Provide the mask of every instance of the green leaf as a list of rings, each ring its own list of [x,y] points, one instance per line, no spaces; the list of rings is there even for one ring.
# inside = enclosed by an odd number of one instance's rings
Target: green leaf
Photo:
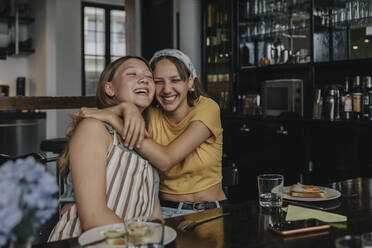
[[[36,233],[33,226],[32,219],[33,221],[33,216],[36,211],[36,209],[32,209],[34,210],[29,211],[22,219],[20,223],[14,228],[13,232],[16,234],[17,238],[15,245],[15,247],[23,247],[30,239],[30,238],[34,237]]]

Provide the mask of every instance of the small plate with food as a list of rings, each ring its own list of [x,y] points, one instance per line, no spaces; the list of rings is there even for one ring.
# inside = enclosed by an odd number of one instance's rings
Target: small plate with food
[[[91,229],[81,234],[78,240],[80,245],[84,246],[93,247],[111,248],[122,247],[125,243],[125,237],[126,233],[125,232],[124,225],[119,223],[120,224],[115,224],[102,226]],[[166,245],[170,243],[175,240],[177,235],[176,231],[172,228],[168,226],[164,226],[164,239],[163,244]],[[136,230],[136,237],[139,236],[139,232],[143,233],[144,237],[142,238],[150,238],[145,236],[151,233],[141,226],[140,230]]]
[[[283,187],[283,198],[285,199],[299,201],[321,201],[332,200],[340,197],[341,193],[338,191],[334,189],[326,187],[311,185],[305,185],[298,183],[291,186],[287,186]],[[276,188],[272,190],[279,190]]]

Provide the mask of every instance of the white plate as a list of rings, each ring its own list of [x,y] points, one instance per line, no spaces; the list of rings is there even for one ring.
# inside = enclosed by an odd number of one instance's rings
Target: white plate
[[[335,199],[341,196],[341,193],[338,191],[334,189],[320,186],[318,186],[326,191],[326,198],[311,198],[297,197],[293,197],[289,195],[286,193],[290,188],[292,186],[286,186],[282,188],[284,192],[283,197],[285,199],[299,201],[323,201]]]
[[[115,224],[102,226],[91,229],[81,234],[81,235],[78,240],[80,245],[84,246],[85,244],[93,242],[97,240],[103,239],[103,232],[105,231],[123,227],[123,224],[118,223],[120,224]],[[177,235],[176,231],[172,228],[168,226],[165,226],[164,231],[164,239],[163,244],[166,245],[170,243],[174,240],[175,240]],[[106,244],[104,240],[102,242],[91,246],[88,246],[92,248],[94,247],[111,248],[115,248],[122,247],[124,246],[114,245],[110,245]]]

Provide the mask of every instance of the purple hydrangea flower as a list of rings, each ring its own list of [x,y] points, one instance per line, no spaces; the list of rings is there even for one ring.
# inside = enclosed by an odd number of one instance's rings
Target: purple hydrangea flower
[[[3,164],[0,168],[0,247],[4,245],[9,241],[15,241],[20,233],[14,233],[13,230],[25,216],[34,211],[31,219],[34,230],[46,221],[55,213],[58,203],[57,199],[53,195],[58,191],[58,187],[55,178],[46,171],[45,168],[32,157],[27,158],[14,161],[9,161]]]

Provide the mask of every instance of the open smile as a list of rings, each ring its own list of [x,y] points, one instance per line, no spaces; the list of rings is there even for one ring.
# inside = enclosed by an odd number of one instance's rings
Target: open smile
[[[177,96],[178,95],[174,95],[170,96],[161,96],[162,102],[165,104],[171,104],[176,100]]]
[[[146,88],[138,88],[134,90],[134,93],[138,95],[147,96],[149,95],[149,90]]]

